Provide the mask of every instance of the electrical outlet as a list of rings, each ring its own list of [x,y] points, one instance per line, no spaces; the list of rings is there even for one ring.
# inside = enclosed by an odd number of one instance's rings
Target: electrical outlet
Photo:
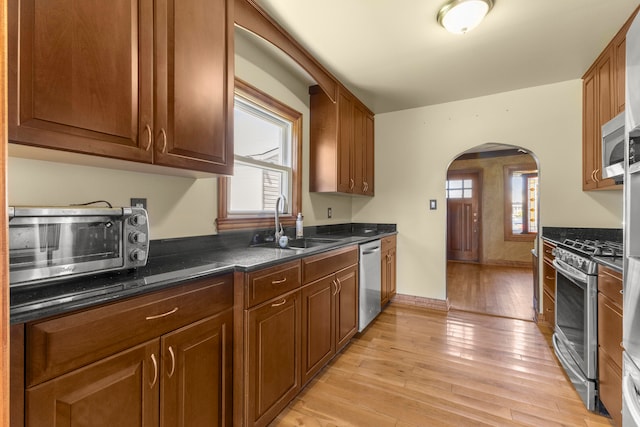
[[[330,207],[328,208],[327,209],[327,218],[332,218],[332,208]]]
[[[133,207],[137,207],[144,208],[146,211],[147,207],[147,199],[145,198],[131,198],[130,201],[130,206]]]

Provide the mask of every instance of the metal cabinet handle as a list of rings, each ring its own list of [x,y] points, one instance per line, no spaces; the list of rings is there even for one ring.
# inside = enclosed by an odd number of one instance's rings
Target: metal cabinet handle
[[[598,167],[594,172],[594,178],[596,182],[600,182],[600,180],[597,175],[600,171],[600,170]]]
[[[274,280],[273,279],[272,284],[279,284],[283,283],[287,281],[287,279],[285,276],[283,279],[279,280]]]
[[[550,280],[555,280],[555,277],[545,276],[545,279]]]
[[[336,278],[336,281],[339,286],[339,288],[336,293],[336,294],[341,292],[342,288],[342,284],[338,278]]]
[[[625,349],[624,348],[623,342],[620,342],[619,345],[621,349]]]
[[[332,282],[335,287],[335,290],[332,295],[335,296],[338,292],[338,285],[335,279]]]
[[[150,388],[153,388],[155,385],[157,381],[158,377],[158,364],[154,353],[150,356],[154,366],[154,376],[152,381],[150,384]]]
[[[284,305],[287,301],[288,300],[284,299],[280,302],[278,303],[274,303],[270,306],[273,307],[278,307]]]
[[[355,184],[355,182],[353,178],[350,178],[350,189],[353,189]]]
[[[169,352],[171,356],[171,369],[168,375],[168,378],[171,378],[175,371],[175,355],[172,346],[169,346]]]
[[[163,153],[166,153],[167,143],[167,136],[166,132],[164,128],[161,128],[160,132],[162,139],[162,147],[160,151]]]
[[[145,130],[147,133],[147,143],[145,147],[144,148],[145,151],[149,151],[152,141],[152,132],[151,128],[149,124],[146,124],[145,126]]]
[[[167,312],[161,314],[148,316],[147,315],[146,320],[152,320],[168,316],[177,312],[178,311],[178,307],[174,307],[173,309]]]
[[[622,289],[618,292],[622,295],[624,294],[624,293],[623,289]]]

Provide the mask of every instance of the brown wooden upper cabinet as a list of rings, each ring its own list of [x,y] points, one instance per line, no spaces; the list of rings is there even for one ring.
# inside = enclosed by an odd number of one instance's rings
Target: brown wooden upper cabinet
[[[337,102],[333,102],[318,86],[311,86],[309,92],[311,96],[310,119],[311,126],[310,135],[310,192],[335,192],[370,196],[374,196],[374,114],[354,96],[341,86],[338,86]]]
[[[31,0],[10,0],[8,4],[9,50],[9,141],[16,143],[214,173],[230,174],[233,167],[233,33],[232,0],[126,0],[69,2],[65,0],[49,0],[42,2]]]
[[[602,179],[601,126],[623,111],[625,107],[625,79],[626,33],[637,10],[636,10],[585,74],[583,78],[583,177],[582,182],[583,190],[610,189],[622,189],[622,185],[616,184],[613,179]]]

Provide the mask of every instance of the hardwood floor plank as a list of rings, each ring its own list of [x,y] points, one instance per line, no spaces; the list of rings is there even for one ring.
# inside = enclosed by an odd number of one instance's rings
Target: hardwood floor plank
[[[384,426],[407,427],[430,426],[611,426],[609,419],[587,411],[565,375],[548,344],[545,334],[533,322],[459,311],[444,313],[423,308],[392,303],[370,326],[365,332],[356,336],[345,350],[330,362],[271,425],[327,427],[338,426]]]

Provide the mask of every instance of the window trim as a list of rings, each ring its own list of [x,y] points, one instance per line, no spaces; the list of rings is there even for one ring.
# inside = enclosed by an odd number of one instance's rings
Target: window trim
[[[249,84],[236,77],[234,95],[239,96],[292,122],[291,139],[292,200],[288,201],[291,213],[286,215],[281,215],[280,219],[283,225],[294,226],[297,212],[301,212],[302,198],[302,151],[303,129],[302,114]],[[274,227],[274,214],[269,214],[230,216],[227,210],[228,196],[228,178],[221,175],[218,179],[218,217],[216,221],[216,227],[218,231],[242,229]]]
[[[512,212],[512,203],[511,194],[512,190],[511,185],[511,178],[514,171],[529,170],[538,170],[538,167],[536,163],[524,163],[520,164],[516,164],[504,165],[503,169],[504,171],[504,241],[533,241],[537,237],[538,233],[517,234],[513,234],[511,218]]]

